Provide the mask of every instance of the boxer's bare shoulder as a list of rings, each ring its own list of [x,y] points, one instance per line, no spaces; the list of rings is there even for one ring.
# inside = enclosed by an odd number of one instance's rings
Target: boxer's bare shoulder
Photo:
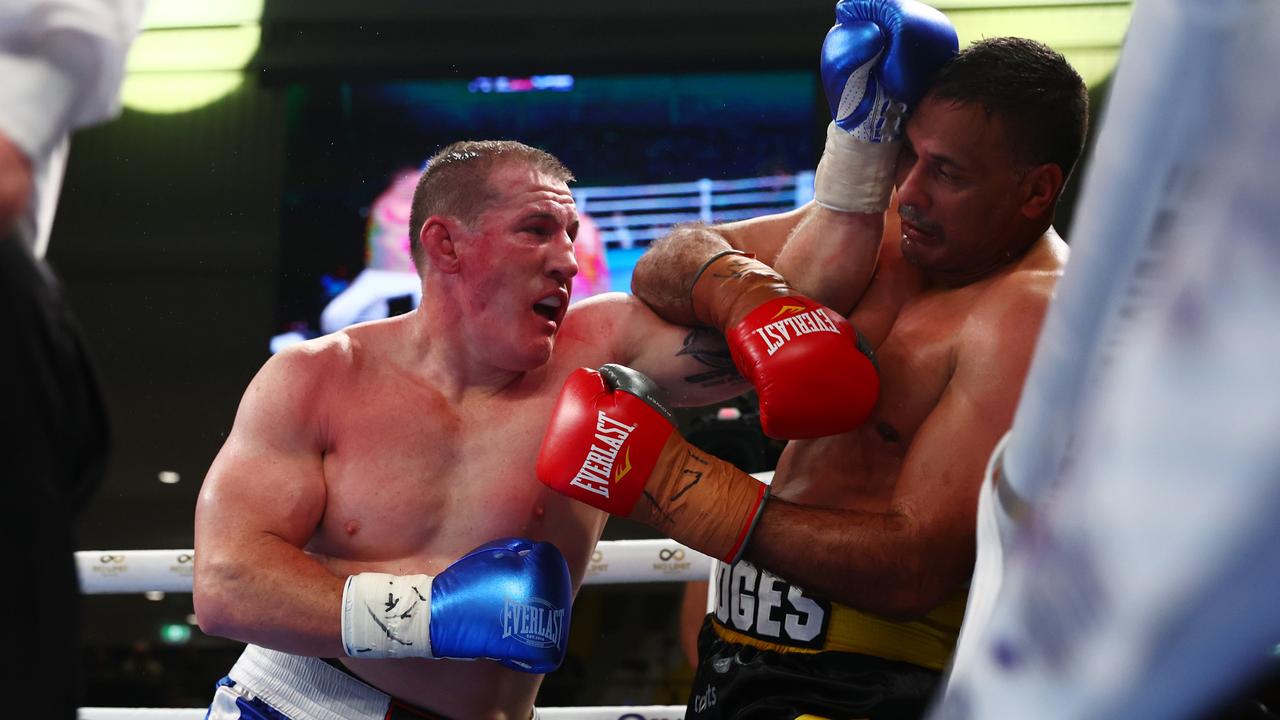
[[[376,327],[393,321],[381,320],[355,326],[288,346],[269,358],[259,370],[245,394],[246,403],[259,394],[266,394],[277,404],[291,400],[297,400],[295,421],[320,420],[325,406],[345,394],[344,390],[363,367],[368,367],[375,356],[385,353],[389,338],[384,339],[385,331]],[[250,405],[252,411],[257,405]]]
[[[1018,262],[975,285],[978,292],[958,334],[956,360],[968,359],[982,363],[998,362],[1001,356],[1013,355],[1015,359],[1028,362],[1055,287],[1064,269],[1069,252],[1064,242],[1051,229]],[[1010,393],[1016,396],[1020,386],[1009,388]]]
[[[900,500],[911,477],[904,473],[909,454],[920,458],[922,450],[952,457],[957,468],[981,462],[986,456],[974,450],[987,441],[982,432],[972,448],[955,445],[953,427],[975,432],[998,425],[1011,415],[1047,305],[1066,260],[1066,245],[1055,235],[1043,238],[1019,261],[975,282],[957,287],[926,287],[917,271],[903,260],[894,243],[886,243],[881,266],[863,301],[849,317],[875,345],[881,376],[880,400],[872,418],[852,433],[790,444],[780,463],[774,490],[787,499],[836,507],[881,510]],[[949,434],[949,439],[939,443],[934,438]],[[925,427],[934,431],[917,438]]]
[[[587,298],[573,305],[567,313],[557,339],[557,363],[571,364],[583,355],[597,360],[620,362],[621,358],[636,356],[646,340],[655,340],[651,333],[658,331],[669,337],[688,332],[689,328],[677,328],[662,321],[642,302],[632,295],[619,292],[609,292]],[[593,366],[590,362],[573,366]]]
[[[560,364],[573,365],[580,358],[608,358],[616,355],[612,351],[627,326],[626,316],[636,311],[636,306],[644,307],[634,298],[621,292],[607,292],[584,299],[571,306],[567,312],[557,337],[557,345],[553,362]],[[591,363],[580,363],[585,367]],[[557,383],[555,390],[560,389]]]

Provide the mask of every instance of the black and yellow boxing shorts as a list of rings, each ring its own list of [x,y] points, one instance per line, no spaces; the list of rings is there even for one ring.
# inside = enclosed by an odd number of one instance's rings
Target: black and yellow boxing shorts
[[[685,719],[738,718],[862,718],[892,720],[922,717],[953,651],[966,600],[962,592],[921,619],[903,622],[885,619],[807,594],[803,589],[743,561],[730,566],[719,562],[715,579],[717,600],[714,612],[707,616],[699,636],[699,662]]]

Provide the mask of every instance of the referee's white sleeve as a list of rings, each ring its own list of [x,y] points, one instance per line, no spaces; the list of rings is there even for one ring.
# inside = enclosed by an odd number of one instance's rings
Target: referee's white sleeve
[[[140,27],[144,0],[5,0],[0,3],[0,97],[0,130],[35,162],[47,155],[72,130],[109,119],[119,112],[119,96],[126,54]]]

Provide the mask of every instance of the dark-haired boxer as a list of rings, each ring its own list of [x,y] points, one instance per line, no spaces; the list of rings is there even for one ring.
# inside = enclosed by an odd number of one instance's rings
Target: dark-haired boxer
[[[642,302],[621,294],[601,295],[567,307],[576,267],[572,245],[579,223],[564,165],[547,153],[517,143],[484,141],[452,144],[430,160],[415,193],[411,218],[413,258],[423,279],[423,301],[415,312],[355,326],[287,349],[266,362],[244,395],[233,429],[208,474],[196,509],[194,602],[202,630],[251,644],[216,692],[211,718],[239,717],[268,708],[295,720],[323,716],[319,708],[341,708],[345,718],[378,717],[389,711],[458,718],[523,718],[529,715],[541,677],[563,657],[569,600],[578,586],[607,515],[547,489],[533,478],[539,438],[566,378],[575,368],[619,361],[639,368],[669,388],[678,404],[704,404],[745,390],[718,336],[661,322]],[[860,423],[874,401],[875,374],[844,319],[832,312],[835,331],[806,336],[785,363],[848,393],[823,418],[809,417],[812,402],[790,398],[788,385],[758,387],[779,427],[811,436]],[[872,257],[876,240],[852,229],[810,237],[817,243],[848,241]],[[508,536],[519,548],[472,549]],[[505,598],[503,577],[523,588],[520,598]],[[778,283],[789,302],[815,304]]]
[[[817,298],[843,311],[874,345],[881,376],[880,399],[869,422],[849,433],[789,443],[776,469],[772,496],[747,526],[722,498],[751,495],[759,486],[751,477],[691,447],[671,431],[657,388],[627,369],[584,370],[570,378],[543,448],[542,480],[589,503],[601,499],[570,484],[570,469],[592,441],[574,416],[599,410],[632,430],[631,462],[646,480],[632,507],[616,508],[724,561],[716,573],[717,603],[700,632],[698,668],[686,718],[920,717],[956,644],[974,557],[976,499],[986,459],[1010,423],[1046,307],[1068,251],[1051,226],[1056,200],[1083,147],[1087,102],[1083,81],[1060,55],[1034,41],[995,38],[966,48],[938,73],[907,122],[896,173],[898,219],[885,234],[874,278],[866,289],[858,282],[870,272],[857,259],[826,255],[820,264],[827,281],[845,274],[851,282],[816,291]],[[806,222],[805,212],[763,222],[679,231],[645,255],[635,272],[634,291],[665,318],[714,320],[722,289],[775,258],[724,254],[731,245],[762,247],[755,234],[783,237]],[[828,42],[861,48],[869,19],[884,28],[943,33],[936,13],[911,3],[843,2]],[[828,150],[845,143],[849,66],[824,68],[834,116]],[[820,165],[817,202],[872,214],[884,206],[849,203],[829,185]],[[671,297],[661,278],[674,274],[691,279],[692,293]],[[887,31],[889,50],[872,47],[861,56],[893,61],[894,36]],[[885,64],[870,75],[887,86],[894,69]],[[908,17],[875,15],[893,6]],[[793,282],[806,283],[803,273],[787,272]]]

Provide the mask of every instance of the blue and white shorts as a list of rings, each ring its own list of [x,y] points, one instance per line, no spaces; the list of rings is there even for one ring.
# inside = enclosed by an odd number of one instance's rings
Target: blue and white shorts
[[[214,698],[206,715],[206,720],[447,720],[441,717],[409,706],[317,658],[292,655],[249,644],[227,676],[217,683]]]

